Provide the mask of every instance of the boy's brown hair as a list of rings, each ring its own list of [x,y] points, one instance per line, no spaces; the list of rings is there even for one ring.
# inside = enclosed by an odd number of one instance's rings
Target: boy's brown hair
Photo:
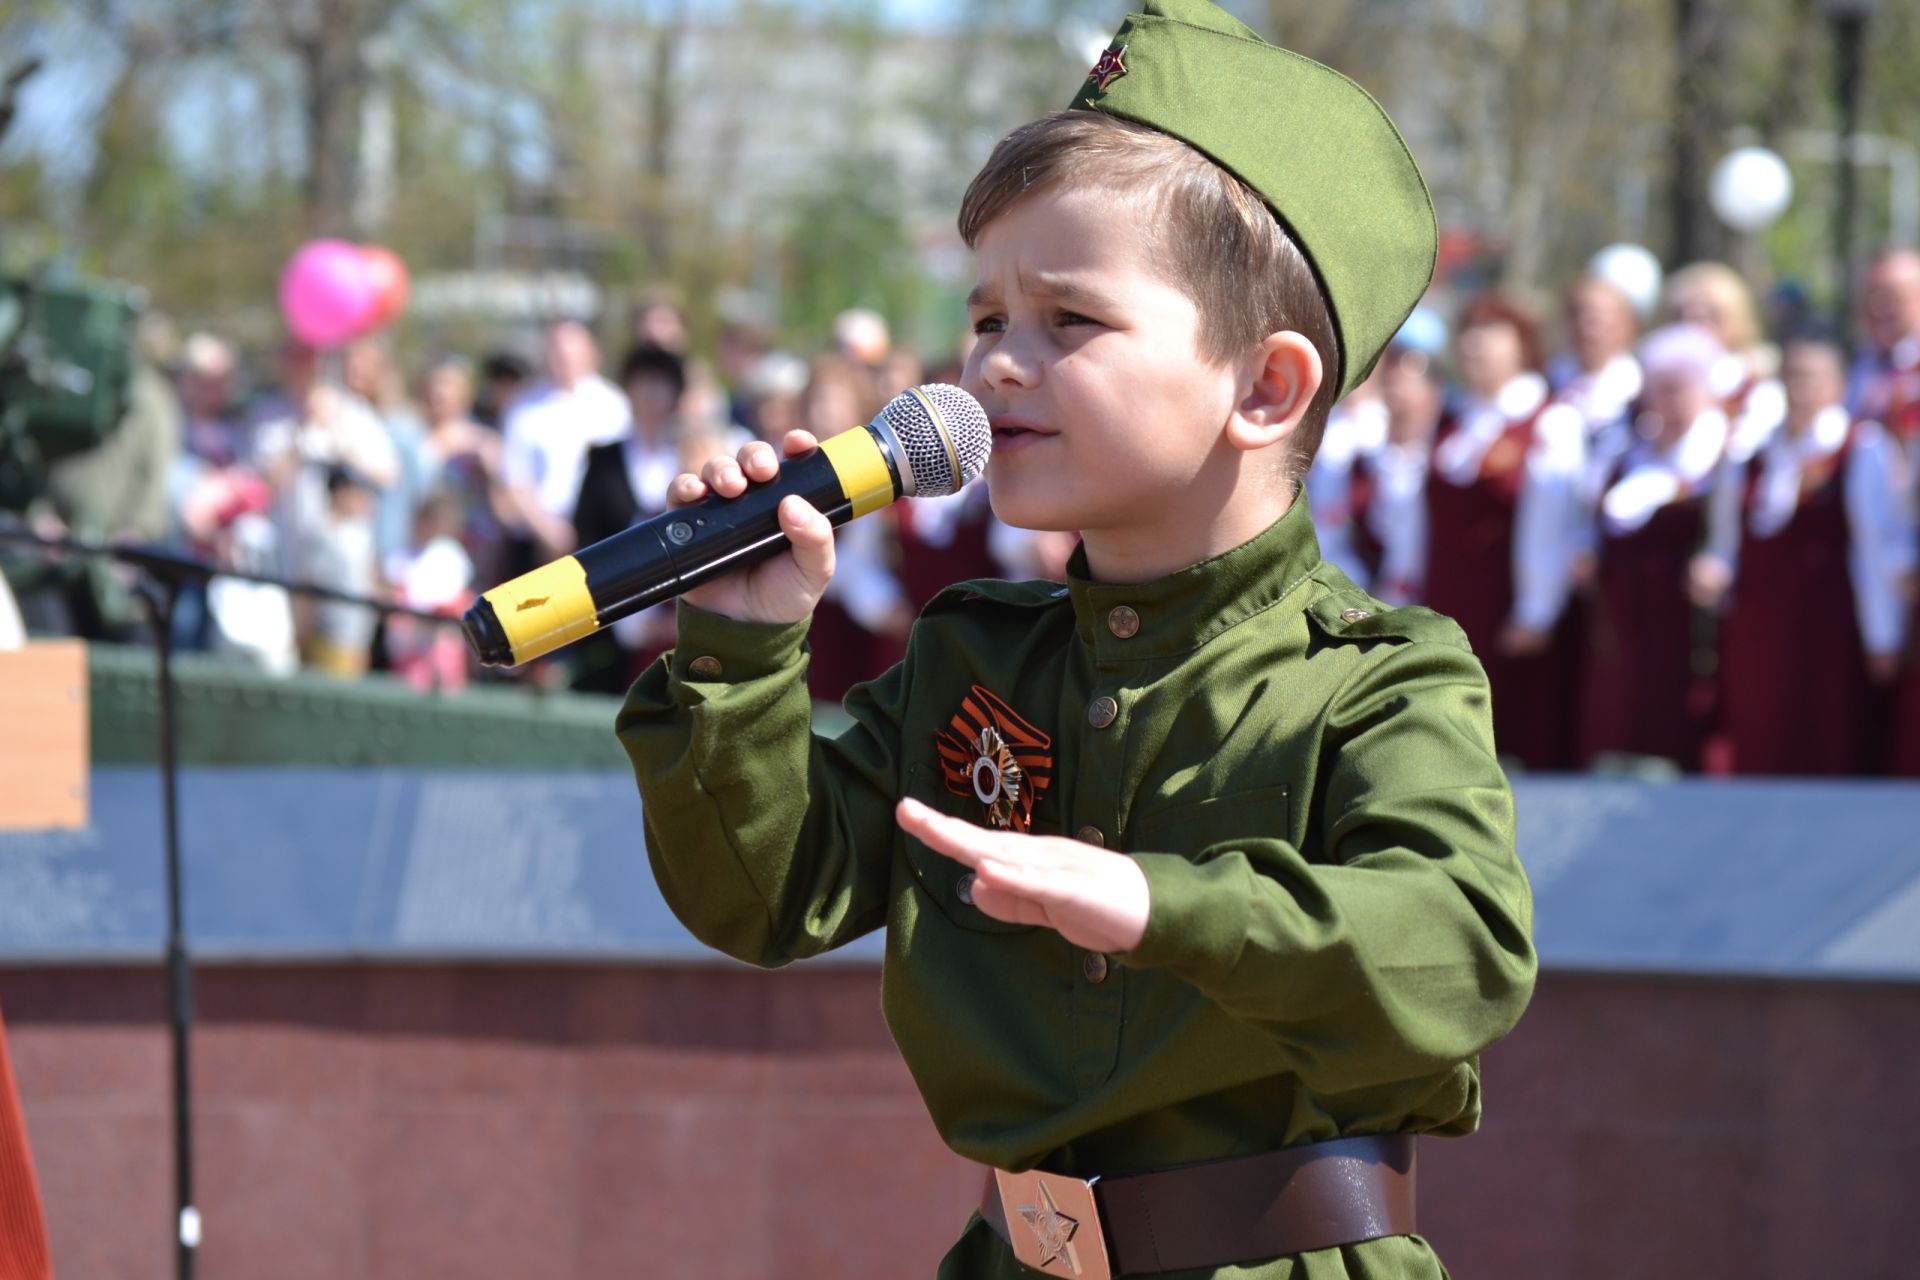
[[[1146,197],[1158,265],[1170,282],[1188,294],[1199,310],[1201,354],[1214,361],[1234,358],[1278,330],[1293,330],[1305,336],[1320,356],[1324,377],[1308,411],[1288,441],[1289,474],[1297,480],[1316,453],[1339,383],[1339,351],[1329,308],[1310,263],[1258,193],[1185,141],[1143,125],[1093,111],[1069,110],[1026,124],[1003,139],[965,191],[957,223],[964,242],[974,248],[986,226],[1025,196],[1065,183],[1109,188]]]

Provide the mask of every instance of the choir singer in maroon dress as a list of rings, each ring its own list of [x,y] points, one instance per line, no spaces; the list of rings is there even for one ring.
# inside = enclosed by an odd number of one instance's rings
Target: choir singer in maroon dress
[[[1727,454],[1729,419],[1713,389],[1713,375],[1725,352],[1713,335],[1697,326],[1675,325],[1651,333],[1639,351],[1646,392],[1638,409],[1601,448],[1593,472],[1599,533],[1597,573],[1584,661],[1579,755],[1588,766],[1605,754],[1663,758],[1686,770],[1697,769],[1711,710],[1711,646],[1689,592],[1690,565],[1706,540],[1706,502]]]
[[[1914,528],[1906,496],[1910,483],[1902,453],[1879,423],[1852,420],[1845,406],[1845,365],[1837,344],[1808,337],[1789,343],[1784,358],[1786,420],[1746,463],[1728,467],[1714,495],[1711,544],[1694,572],[1702,598],[1728,597],[1721,648],[1722,721],[1730,767],[1737,774],[1842,775],[1873,769],[1874,715],[1895,679],[1908,621],[1904,588],[1914,568]]]
[[[1434,438],[1426,490],[1428,545],[1426,604],[1456,621],[1466,633],[1490,680],[1497,750],[1529,769],[1559,769],[1567,766],[1573,691],[1570,638],[1561,626],[1570,582],[1564,497],[1581,472],[1585,432],[1576,413],[1550,414],[1536,321],[1525,309],[1502,295],[1488,294],[1469,303],[1460,317],[1456,349],[1464,395],[1442,418]]]

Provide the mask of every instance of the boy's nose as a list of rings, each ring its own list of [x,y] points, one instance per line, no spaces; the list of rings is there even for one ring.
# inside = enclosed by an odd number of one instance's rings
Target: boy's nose
[[[987,354],[981,365],[981,378],[989,389],[1010,386],[1031,388],[1038,384],[1043,366],[1040,361],[1031,357],[1011,332],[1002,337]]]

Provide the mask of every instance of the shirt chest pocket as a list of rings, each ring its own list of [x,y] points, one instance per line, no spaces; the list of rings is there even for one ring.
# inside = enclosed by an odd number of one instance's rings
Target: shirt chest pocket
[[[971,904],[972,872],[964,865],[933,850],[916,839],[903,835],[906,861],[914,881],[945,918],[961,928],[982,933],[1030,933],[1036,926],[997,921]],[[906,794],[939,812],[976,825],[982,825],[982,804],[973,798],[956,796],[947,790],[938,768],[916,763],[908,775]]]
[[[1237,790],[1193,800],[1179,800],[1143,810],[1134,816],[1127,846],[1133,852],[1177,853],[1190,859],[1207,846],[1257,838],[1292,842],[1290,794],[1286,784]]]

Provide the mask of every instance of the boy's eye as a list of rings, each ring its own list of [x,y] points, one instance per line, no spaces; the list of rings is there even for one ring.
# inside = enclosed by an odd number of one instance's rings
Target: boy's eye
[[[1004,317],[996,315],[985,315],[975,319],[973,323],[973,331],[975,336],[1003,332],[1005,325]]]
[[[1093,325],[1099,322],[1080,313],[1064,311],[1058,314],[1058,323],[1065,325]]]

